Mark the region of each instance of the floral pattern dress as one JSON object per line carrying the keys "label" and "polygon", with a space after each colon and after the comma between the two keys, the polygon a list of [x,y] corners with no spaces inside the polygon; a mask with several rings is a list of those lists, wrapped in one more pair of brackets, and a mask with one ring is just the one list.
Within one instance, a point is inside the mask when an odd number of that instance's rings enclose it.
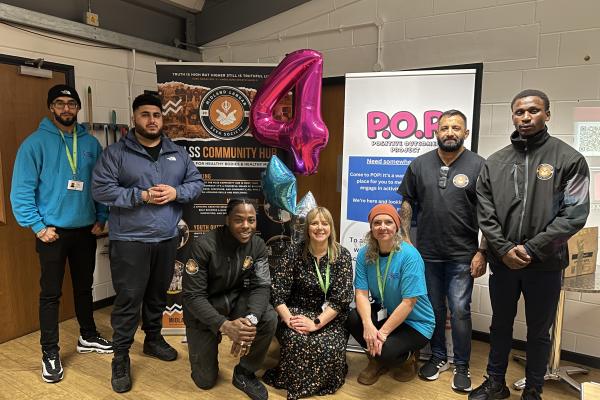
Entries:
{"label": "floral pattern dress", "polygon": [[[335,262],[330,265],[330,284],[327,294],[327,303],[339,313],[335,318],[322,328],[307,335],[299,334],[280,321],[276,333],[281,349],[279,366],[265,372],[263,379],[269,385],[288,391],[288,400],[317,395],[333,394],[344,384],[347,371],[346,356],[346,346],[349,335],[345,327],[350,303],[353,299],[352,270],[352,262],[350,254],[347,249],[340,247],[340,253]],[[300,243],[287,251],[277,266],[271,271],[272,279],[271,301],[274,307],[284,303],[293,315],[301,314],[313,320],[321,314],[325,296],[319,284],[315,268],[316,258],[309,253],[307,261],[303,259],[302,250],[304,244]],[[328,262],[327,257],[321,257],[318,265],[324,281]]]}

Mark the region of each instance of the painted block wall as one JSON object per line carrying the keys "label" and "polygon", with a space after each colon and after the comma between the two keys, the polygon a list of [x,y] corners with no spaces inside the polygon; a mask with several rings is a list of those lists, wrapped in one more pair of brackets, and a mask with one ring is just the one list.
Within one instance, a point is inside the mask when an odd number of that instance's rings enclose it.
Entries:
{"label": "painted block wall", "polygon": [[[279,62],[287,52],[302,48],[313,48],[324,53],[324,76],[341,76],[348,72],[369,72],[377,69],[378,25],[381,30],[381,54],[379,62],[383,70],[399,70],[434,66],[484,62],[484,69],[479,152],[485,157],[508,144],[511,130],[510,102],[516,93],[525,88],[538,88],[547,92],[551,101],[550,132],[571,145],[574,140],[573,110],[577,107],[600,107],[600,24],[596,17],[600,12],[600,2],[592,0],[314,0],[272,18],[210,43],[204,54],[205,61],[246,62]],[[600,295],[567,293],[562,349],[600,357]],[[491,313],[487,280],[486,276],[476,280],[472,303],[474,329],[489,333]],[[523,305],[521,303],[514,327],[514,337],[523,340],[526,336]],[[594,205],[587,226],[600,225],[599,206]],[[599,166],[599,161],[588,159],[591,168]]]}

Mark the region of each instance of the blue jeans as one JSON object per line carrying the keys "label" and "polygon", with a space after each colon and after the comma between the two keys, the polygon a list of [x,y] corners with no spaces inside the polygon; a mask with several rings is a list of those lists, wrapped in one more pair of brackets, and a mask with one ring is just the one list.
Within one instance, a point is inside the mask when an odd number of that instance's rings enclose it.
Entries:
{"label": "blue jeans", "polygon": [[446,300],[451,314],[451,326],[453,343],[454,365],[468,365],[470,357],[472,328],[471,313],[470,309],[473,285],[473,279],[470,273],[470,263],[458,262],[425,262],[425,274],[429,298],[434,311],[436,324],[431,343],[432,355],[443,360],[447,359],[445,332],[447,311]]}

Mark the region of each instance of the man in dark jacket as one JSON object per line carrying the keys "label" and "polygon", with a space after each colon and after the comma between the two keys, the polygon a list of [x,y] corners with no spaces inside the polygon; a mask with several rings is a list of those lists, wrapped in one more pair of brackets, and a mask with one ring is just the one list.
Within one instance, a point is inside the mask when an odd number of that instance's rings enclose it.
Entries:
{"label": "man in dark jacket", "polygon": [[445,338],[447,309],[450,308],[454,361],[454,372],[451,386],[454,390],[466,392],[471,390],[470,362],[472,325],[470,308],[474,279],[486,273],[486,251],[483,243],[478,247],[478,228],[476,212],[477,199],[475,185],[484,162],[482,157],[464,147],[464,142],[468,135],[466,115],[457,110],[448,110],[439,116],[436,136],[439,147],[414,159],[407,169],[398,192],[403,198],[401,208],[402,226],[407,242],[414,207],[418,206],[417,239],[416,246],[424,261],[428,295],[435,313],[436,325],[431,342],[432,357],[419,369],[419,376],[427,380],[436,380],[441,372],[449,368]]}
{"label": "man in dark jacket", "polygon": [[111,384],[115,392],[127,392],[131,387],[129,352],[138,325],[140,306],[142,310],[142,328],[146,333],[143,352],[164,361],[171,361],[177,359],[177,352],[165,340],[161,334],[163,311],[166,305],[166,292],[172,280],[178,236],[177,225],[181,218],[183,204],[191,201],[199,195],[203,186],[201,176],[186,151],[162,134],[162,115],[160,98],[145,94],[137,97],[133,103],[135,127],[120,141],[112,145],[103,153],[94,170],[92,188],[94,199],[110,206],[109,225],[111,274],[116,295],[111,320],[113,331],[114,353]]}
{"label": "man in dark jacket", "polygon": [[568,264],[567,240],[584,226],[589,212],[589,170],[585,159],[580,153],[557,138],[551,137],[545,124],[550,119],[549,100],[546,94],[537,90],[525,90],[515,96],[511,104],[513,123],[516,129],[511,136],[512,144],[491,155],[484,165],[477,184],[479,226],[488,241],[490,270],[489,287],[493,312],[490,334],[491,345],[487,369],[489,377],[468,396],[473,400],[502,399],[510,397],[505,377],[512,340],[513,323],[520,294],[524,295],[527,329],[527,353],[526,386],[521,399],[540,399],[550,350],[549,330],[554,320],[561,286],[562,271]]}
{"label": "man in dark jacket", "polygon": [[254,206],[245,199],[232,199],[227,206],[226,224],[207,233],[194,241],[191,246],[189,259],[186,263],[183,278],[183,307],[193,380],[200,389],[208,390],[215,385],[218,375],[218,345],[224,333],[232,340],[231,355],[242,357],[233,374],[233,384],[254,400],[269,398],[267,390],[254,374],[261,366],[277,326],[277,316],[269,302],[271,284],[266,245],[262,239],[254,235],[256,227],[256,212]]}

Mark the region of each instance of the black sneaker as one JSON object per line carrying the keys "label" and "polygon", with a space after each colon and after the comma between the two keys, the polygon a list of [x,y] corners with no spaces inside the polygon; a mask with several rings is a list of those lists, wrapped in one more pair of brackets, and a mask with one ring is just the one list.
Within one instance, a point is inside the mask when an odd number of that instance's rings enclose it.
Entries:
{"label": "black sneaker", "polygon": [[49,351],[43,352],[42,363],[42,378],[45,382],[50,383],[54,383],[58,382],[62,380],[64,376],[64,372],[58,351]]}
{"label": "black sneaker", "polygon": [[163,361],[173,361],[177,359],[178,353],[173,347],[168,344],[162,335],[159,335],[150,339],[147,337],[145,338],[143,348],[143,353],[150,356],[157,358]]}
{"label": "black sneaker", "polygon": [[112,388],[115,392],[120,393],[126,392],[130,390],[132,385],[130,371],[130,361],[129,357],[126,353],[125,355],[117,355],[113,357],[112,364],[112,373],[111,382]]}
{"label": "black sneaker", "polygon": [[533,388],[526,387],[523,392],[521,396],[521,400],[542,400],[541,393],[541,392]]}
{"label": "black sneaker", "polygon": [[232,381],[233,385],[237,388],[245,393],[249,397],[254,400],[268,400],[268,394],[267,390],[263,384],[259,381],[255,374],[247,371],[243,368],[241,366],[237,365],[234,369]]}
{"label": "black sneaker", "polygon": [[468,392],[472,391],[471,377],[469,368],[468,364],[459,364],[461,365],[456,365],[454,371],[454,375],[452,385],[452,389],[463,392]]}
{"label": "black sneaker", "polygon": [[112,343],[104,338],[103,338],[99,333],[95,336],[85,339],[81,336],[78,337],[77,352],[80,353],[88,353],[92,352],[103,353],[113,353]]}
{"label": "black sneaker", "polygon": [[505,399],[510,397],[510,391],[504,382],[499,382],[490,377],[485,376],[484,382],[478,387],[469,393],[468,400],[488,400]]}
{"label": "black sneaker", "polygon": [[434,380],[438,379],[440,371],[441,372],[445,371],[450,367],[447,361],[438,358],[433,356],[419,369],[419,377],[429,380]]}

